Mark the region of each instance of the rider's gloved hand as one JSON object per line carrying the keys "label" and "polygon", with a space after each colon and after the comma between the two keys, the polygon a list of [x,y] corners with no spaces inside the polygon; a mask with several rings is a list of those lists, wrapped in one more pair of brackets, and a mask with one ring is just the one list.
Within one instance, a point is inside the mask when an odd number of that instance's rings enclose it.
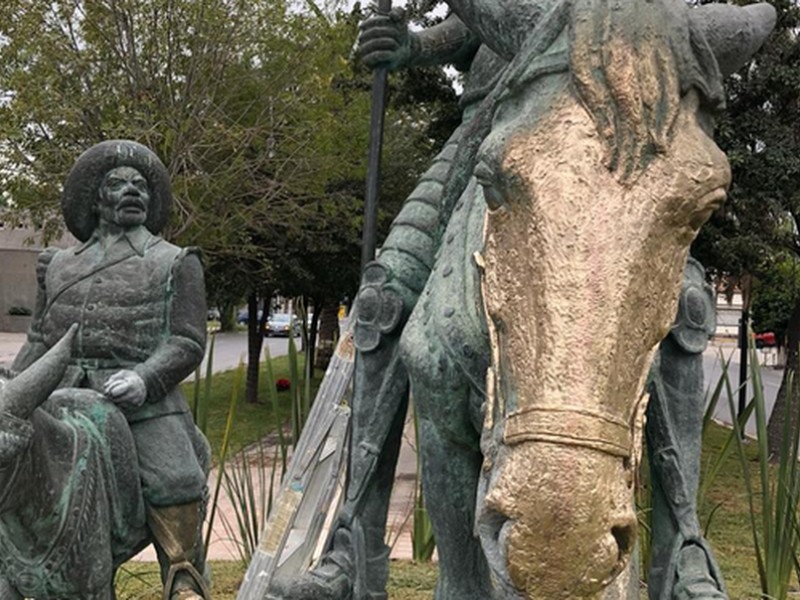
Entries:
{"label": "rider's gloved hand", "polygon": [[116,404],[124,408],[136,408],[142,405],[146,398],[147,392],[145,383],[139,374],[131,370],[120,370],[109,377],[104,387],[104,392],[107,398]]}
{"label": "rider's gloved hand", "polygon": [[376,14],[368,18],[360,24],[360,33],[358,39],[358,53],[366,66],[373,69],[382,67],[393,70],[403,67],[407,64],[412,54],[412,34],[409,30],[405,10],[399,7],[395,7],[390,10],[388,14]]}

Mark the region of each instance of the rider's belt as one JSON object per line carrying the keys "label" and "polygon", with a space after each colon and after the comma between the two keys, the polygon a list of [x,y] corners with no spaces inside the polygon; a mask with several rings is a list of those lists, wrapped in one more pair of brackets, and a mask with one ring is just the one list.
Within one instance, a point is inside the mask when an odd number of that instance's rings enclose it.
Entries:
{"label": "rider's belt", "polygon": [[599,412],[579,407],[559,406],[534,406],[512,413],[506,419],[504,438],[506,444],[511,445],[527,442],[544,442],[564,445],[586,447],[619,457],[628,458],[632,455],[633,438],[630,424],[619,418]]}
{"label": "rider's belt", "polygon": [[84,370],[122,369],[135,367],[137,363],[132,361],[127,361],[116,359],[104,359],[82,358],[74,358],[70,360],[70,365],[79,367]]}

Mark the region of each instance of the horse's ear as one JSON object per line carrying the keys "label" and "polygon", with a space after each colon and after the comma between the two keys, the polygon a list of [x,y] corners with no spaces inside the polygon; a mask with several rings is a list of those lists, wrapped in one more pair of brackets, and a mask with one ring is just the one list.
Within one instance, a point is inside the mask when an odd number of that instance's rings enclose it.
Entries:
{"label": "horse's ear", "polygon": [[73,341],[78,327],[74,324],[61,340],[57,343],[40,358],[6,384],[0,393],[0,413],[5,412],[17,418],[27,418],[37,406],[44,402],[58,385],[63,377],[70,360]]}
{"label": "horse's ear", "polygon": [[771,5],[763,3],[741,7],[729,4],[708,4],[689,9],[689,17],[693,26],[700,30],[704,35],[714,53],[723,76],[728,76],[744,66],[761,46],[774,28],[776,20],[776,11]]}

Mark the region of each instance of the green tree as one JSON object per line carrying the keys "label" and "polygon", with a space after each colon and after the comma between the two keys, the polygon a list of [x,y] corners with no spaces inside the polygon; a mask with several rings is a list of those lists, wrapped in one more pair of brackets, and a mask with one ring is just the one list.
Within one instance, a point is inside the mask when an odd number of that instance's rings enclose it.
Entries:
{"label": "green tree", "polygon": [[[60,0],[7,0],[0,8],[0,87],[7,101],[0,105],[0,159],[4,188],[17,216],[41,227],[49,238],[59,234],[61,223],[58,207],[61,184],[79,152],[100,140],[119,137],[135,139],[155,149],[170,170],[177,209],[165,235],[181,244],[199,246],[204,250],[211,302],[225,309],[247,299],[266,304],[273,290],[338,300],[342,289],[356,289],[363,187],[365,177],[369,103],[369,73],[350,57],[361,13],[324,15],[321,11],[299,12],[284,1],[204,0]],[[428,130],[435,109],[406,102],[390,111],[382,222],[385,228],[437,143]],[[248,397],[255,401],[262,328],[250,328]],[[446,89],[440,72],[432,74],[440,92]]]}
{"label": "green tree", "polygon": [[[286,295],[301,295],[311,301],[316,317],[329,308],[334,315],[340,299],[354,297],[358,282],[365,187],[368,116],[372,73],[351,56],[347,72],[341,72],[331,81],[331,89],[341,96],[337,101],[362,112],[351,111],[346,122],[340,120],[344,109],[338,108],[336,115],[342,128],[332,127],[335,142],[328,147],[331,160],[340,165],[345,157],[358,157],[358,164],[329,178],[323,195],[306,204],[319,218],[294,235],[287,234],[287,252],[280,262],[283,267],[277,288]],[[433,157],[461,120],[456,94],[448,78],[440,67],[396,72],[390,75],[381,178],[379,209],[378,245],[388,232],[392,220],[415,185],[417,177],[428,167]],[[357,5],[350,15],[338,15],[338,22],[345,21],[351,28],[347,42],[350,48],[357,32],[356,26],[364,17]],[[311,347],[307,349],[307,365],[312,363],[316,330],[310,332]],[[427,23],[425,16],[417,9],[414,15],[421,26]],[[332,326],[324,331],[332,337],[337,328]],[[352,143],[342,144],[342,136],[348,136]],[[331,346],[332,339],[322,340]]]}
{"label": "green tree", "polygon": [[[347,56],[355,25],[344,22],[341,28],[323,18],[289,11],[286,3],[231,0],[99,0],[94,2],[15,0],[0,6],[0,32],[7,41],[0,51],[0,89],[5,90],[9,101],[0,108],[0,159],[6,167],[4,182],[20,218],[31,220],[52,237],[62,228],[58,207],[61,183],[79,152],[102,139],[121,137],[136,139],[157,150],[171,173],[177,210],[165,236],[204,249],[211,283],[237,283],[239,297],[266,293],[277,269],[273,259],[285,251],[286,230],[303,226],[307,218],[304,200],[321,196],[328,178],[347,172],[360,160],[355,153],[342,153],[334,163],[328,150],[337,138],[357,143],[341,130],[350,120],[344,113],[359,101],[339,102],[329,83],[347,67]],[[251,336],[251,362],[259,360],[260,329]],[[257,381],[250,379],[247,388],[257,390]],[[213,296],[226,295],[212,287]]]}
{"label": "green tree", "polygon": [[800,267],[794,259],[785,259],[776,262],[768,268],[764,268],[761,275],[754,284],[751,315],[753,324],[753,329],[757,332],[774,331],[779,346],[784,346],[791,316],[800,295]]}

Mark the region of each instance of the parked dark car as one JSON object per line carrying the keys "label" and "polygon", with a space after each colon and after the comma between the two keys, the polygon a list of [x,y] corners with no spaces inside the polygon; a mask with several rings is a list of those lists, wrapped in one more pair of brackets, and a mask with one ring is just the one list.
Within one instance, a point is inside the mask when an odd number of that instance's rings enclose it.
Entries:
{"label": "parked dark car", "polygon": [[290,333],[295,337],[300,335],[301,324],[299,320],[296,316],[285,313],[274,313],[268,320],[265,330],[265,335],[270,336],[284,336],[289,337]]}

